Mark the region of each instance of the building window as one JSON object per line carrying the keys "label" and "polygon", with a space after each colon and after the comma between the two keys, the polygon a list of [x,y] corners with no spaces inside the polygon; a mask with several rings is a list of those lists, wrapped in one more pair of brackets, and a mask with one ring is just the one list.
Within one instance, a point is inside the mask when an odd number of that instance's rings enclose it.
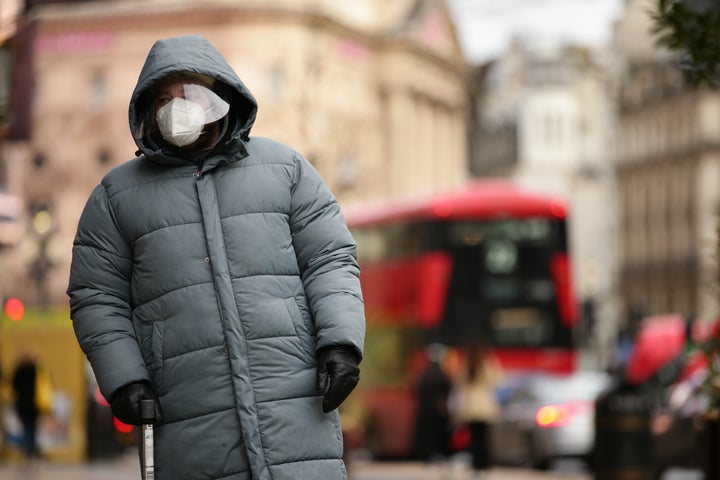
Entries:
{"label": "building window", "polygon": [[544,131],[545,143],[548,145],[558,145],[562,143],[563,120],[562,115],[557,112],[547,112],[544,116]]}
{"label": "building window", "polygon": [[108,165],[111,161],[112,157],[109,151],[105,149],[104,149],[99,152],[97,159],[98,163],[100,166],[104,166]]}
{"label": "building window", "polygon": [[91,102],[94,107],[104,107],[107,99],[107,84],[105,72],[102,70],[96,70],[92,76],[91,85]]}
{"label": "building window", "polygon": [[0,118],[4,118],[6,114],[9,103],[11,72],[11,53],[9,47],[3,45],[0,49]]}
{"label": "building window", "polygon": [[282,97],[285,81],[285,73],[282,64],[276,64],[267,70],[267,83],[268,91],[273,99],[278,99]]}
{"label": "building window", "polygon": [[8,185],[8,169],[7,162],[2,161],[2,155],[0,155],[0,192],[7,191]]}
{"label": "building window", "polygon": [[353,188],[356,184],[360,173],[358,166],[358,163],[354,155],[350,154],[344,154],[338,159],[335,175],[335,179],[336,187],[340,190],[345,190]]}
{"label": "building window", "polygon": [[46,156],[42,153],[39,152],[34,155],[33,160],[33,166],[34,166],[36,170],[40,170],[46,166],[47,162]]}

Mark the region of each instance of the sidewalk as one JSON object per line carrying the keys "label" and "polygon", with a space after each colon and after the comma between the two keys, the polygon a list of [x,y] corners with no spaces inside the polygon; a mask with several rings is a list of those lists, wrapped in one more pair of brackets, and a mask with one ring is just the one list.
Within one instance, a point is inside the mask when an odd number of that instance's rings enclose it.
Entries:
{"label": "sidewalk", "polygon": [[0,479],[5,480],[129,480],[140,479],[140,471],[137,453],[132,451],[116,459],[77,465],[49,462],[40,460],[28,463],[0,463]]}
{"label": "sidewalk", "polygon": [[[5,480],[140,480],[140,472],[137,452],[130,451],[117,459],[86,464],[72,465],[38,461],[30,464],[10,463],[0,463],[0,479]],[[418,462],[386,462],[356,461],[350,467],[350,480],[473,480],[477,477],[465,465],[453,462],[434,464],[430,465]],[[591,480],[588,474],[574,473],[542,472],[522,469],[502,468],[494,468],[486,478],[490,480]],[[674,478],[669,480],[682,480]]]}

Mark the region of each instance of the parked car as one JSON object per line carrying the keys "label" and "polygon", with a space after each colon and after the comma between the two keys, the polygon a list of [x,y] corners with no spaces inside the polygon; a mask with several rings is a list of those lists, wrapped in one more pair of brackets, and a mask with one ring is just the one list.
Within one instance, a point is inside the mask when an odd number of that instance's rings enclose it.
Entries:
{"label": "parked car", "polygon": [[515,389],[504,404],[500,418],[493,426],[491,433],[491,444],[495,461],[501,464],[526,465],[543,469],[548,468],[554,460],[562,458],[576,458],[589,462],[592,457],[595,432],[594,428],[595,400],[600,393],[610,387],[613,381],[612,376],[604,372],[583,370],[567,375],[543,375],[530,377]]}

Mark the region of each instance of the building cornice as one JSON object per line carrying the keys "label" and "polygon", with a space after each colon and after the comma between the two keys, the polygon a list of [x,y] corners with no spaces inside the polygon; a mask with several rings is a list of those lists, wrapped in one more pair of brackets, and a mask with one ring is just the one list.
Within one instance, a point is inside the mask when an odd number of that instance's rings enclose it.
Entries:
{"label": "building cornice", "polygon": [[472,69],[460,52],[456,58],[451,58],[409,37],[398,36],[396,31],[381,29],[363,29],[349,24],[337,18],[319,5],[288,3],[269,4],[264,1],[254,1],[246,0],[240,3],[230,0],[206,0],[201,3],[189,0],[170,0],[158,1],[136,0],[109,0],[103,1],[62,4],[49,4],[36,7],[26,16],[25,21],[38,21],[51,30],[53,23],[64,29],[69,25],[86,25],[90,22],[95,29],[121,21],[128,22],[140,28],[155,28],[160,16],[163,22],[181,26],[199,23],[227,23],[239,18],[249,21],[271,20],[304,24],[315,29],[334,31],[375,49],[380,53],[392,53],[398,51],[406,51],[434,65],[467,79]]}

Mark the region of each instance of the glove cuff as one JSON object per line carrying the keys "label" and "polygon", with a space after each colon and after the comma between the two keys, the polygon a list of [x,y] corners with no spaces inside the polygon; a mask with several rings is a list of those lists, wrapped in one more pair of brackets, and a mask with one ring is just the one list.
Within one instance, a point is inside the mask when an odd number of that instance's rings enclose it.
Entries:
{"label": "glove cuff", "polygon": [[335,351],[340,352],[343,354],[349,354],[353,357],[357,364],[360,364],[362,358],[355,347],[350,345],[329,345],[331,346],[322,347],[316,351],[316,358],[320,358],[323,356]]}

